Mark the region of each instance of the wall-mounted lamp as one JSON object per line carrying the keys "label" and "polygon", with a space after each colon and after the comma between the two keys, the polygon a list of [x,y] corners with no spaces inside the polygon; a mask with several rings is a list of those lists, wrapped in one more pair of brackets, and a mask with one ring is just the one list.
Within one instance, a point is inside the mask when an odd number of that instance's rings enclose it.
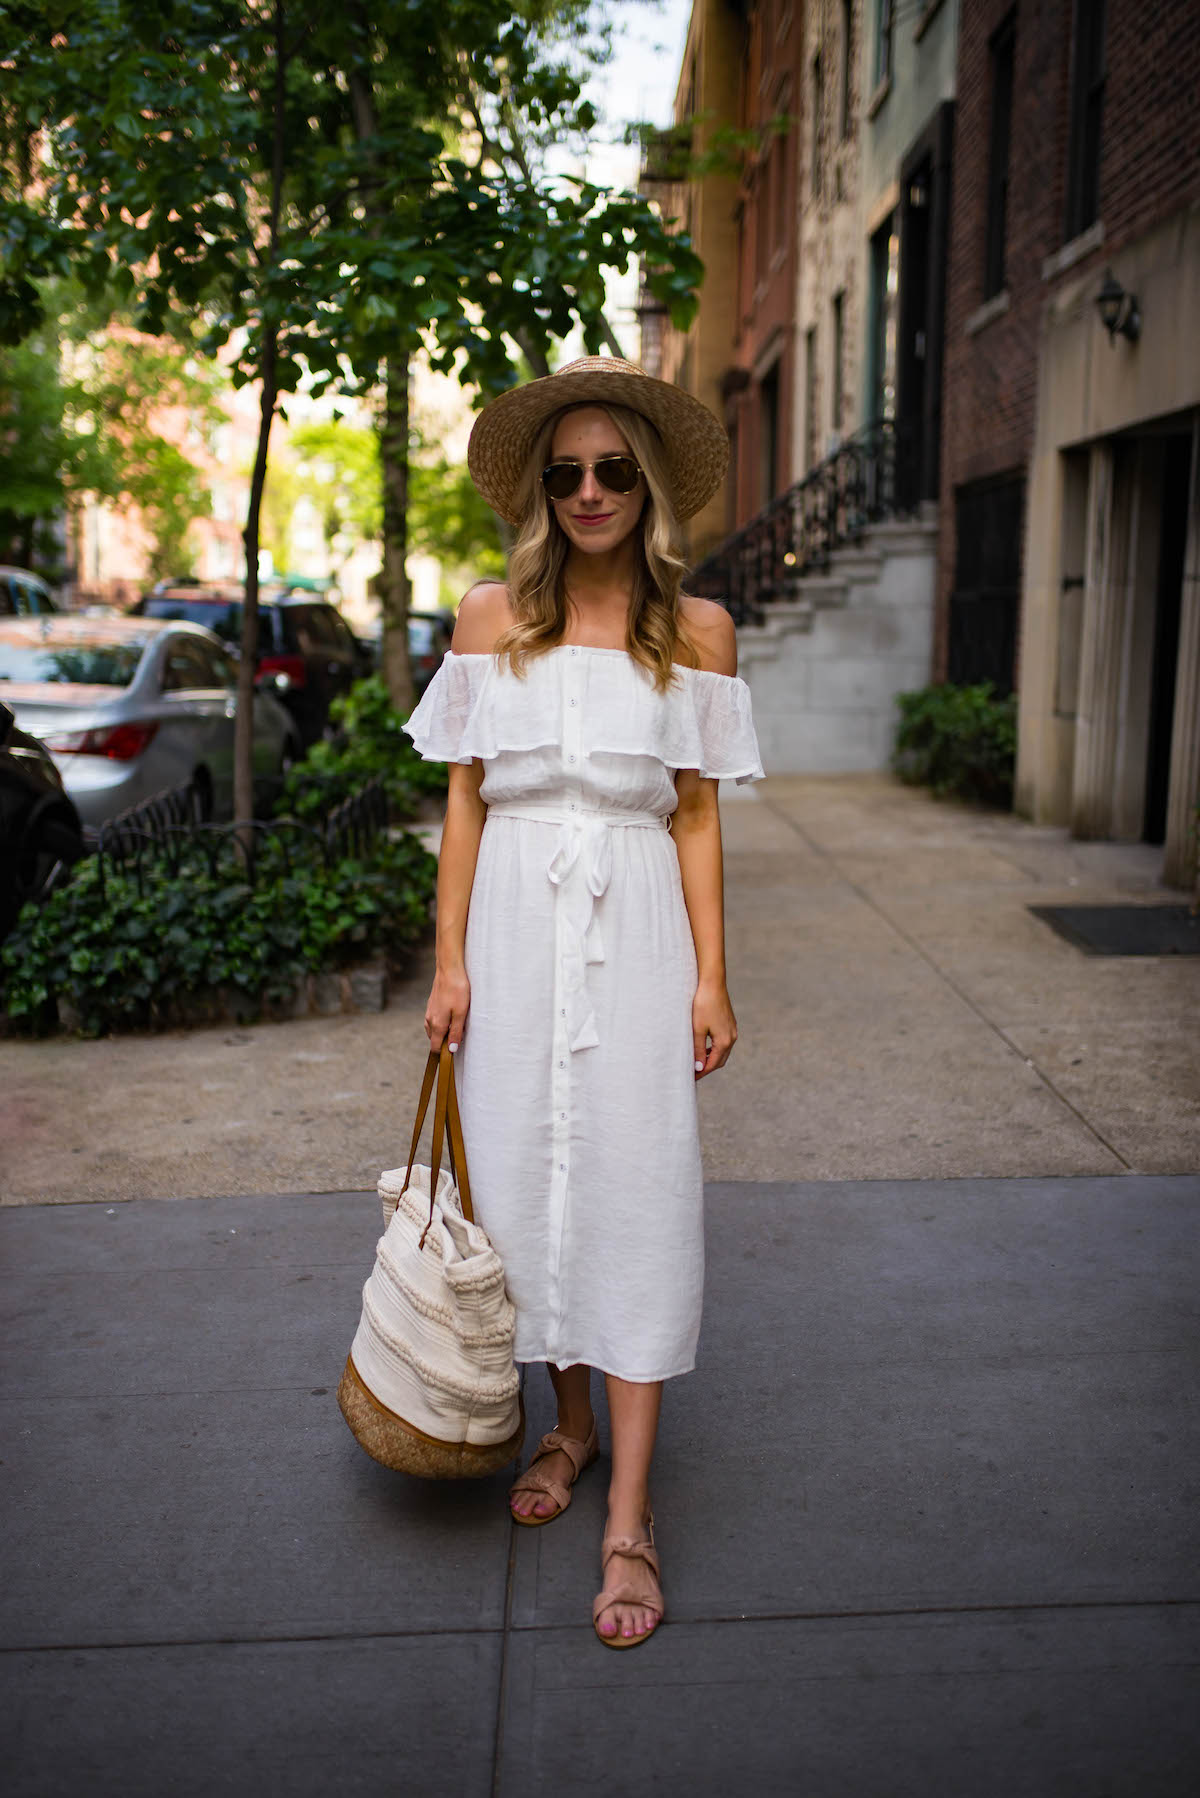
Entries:
{"label": "wall-mounted lamp", "polygon": [[1119,333],[1135,343],[1140,336],[1141,318],[1137,297],[1123,288],[1110,269],[1106,269],[1104,281],[1094,300],[1103,323],[1113,343]]}

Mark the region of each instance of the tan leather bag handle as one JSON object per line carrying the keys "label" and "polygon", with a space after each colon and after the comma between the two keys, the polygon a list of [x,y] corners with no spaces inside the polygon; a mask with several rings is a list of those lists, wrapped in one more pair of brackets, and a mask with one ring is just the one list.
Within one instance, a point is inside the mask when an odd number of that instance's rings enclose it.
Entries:
{"label": "tan leather bag handle", "polygon": [[451,1171],[457,1187],[463,1216],[471,1223],[475,1221],[471,1199],[465,1147],[454,1079],[454,1062],[447,1046],[443,1044],[441,1050],[430,1051],[420,1093],[402,1194],[409,1185],[418,1145],[436,1078],[437,1090],[434,1106],[433,1135],[430,1175],[430,1217],[419,1243],[422,1248],[433,1219],[433,1208],[441,1162],[443,1143],[447,1135]]}

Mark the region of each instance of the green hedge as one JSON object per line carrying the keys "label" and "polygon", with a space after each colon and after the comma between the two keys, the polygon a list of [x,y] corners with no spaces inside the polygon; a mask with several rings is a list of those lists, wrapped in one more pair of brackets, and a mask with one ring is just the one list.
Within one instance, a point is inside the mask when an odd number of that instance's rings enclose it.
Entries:
{"label": "green hedge", "polygon": [[397,967],[426,930],[436,879],[436,859],[407,832],[392,840],[381,838],[367,854],[325,867],[317,855],[290,865],[281,845],[268,839],[260,851],[256,882],[249,884],[236,863],[214,873],[198,853],[172,874],[158,866],[145,868],[141,891],[134,876],[101,869],[96,857],[79,864],[73,878],[42,907],[28,905],[0,951],[5,1008],[16,1026],[32,1032],[55,1027],[60,1003],[76,1016],[84,1035],[172,1024],[207,997],[240,995],[248,1013],[294,993],[300,975],[331,970],[383,955]]}
{"label": "green hedge", "polygon": [[960,686],[942,683],[896,696],[901,716],[891,764],[901,779],[911,784],[929,786],[938,797],[951,796],[1008,809],[1012,802],[1016,747],[1016,697],[997,698],[990,683]]}
{"label": "green hedge", "polygon": [[382,780],[394,818],[413,817],[425,796],[444,794],[447,788],[446,766],[422,761],[403,732],[403,716],[391,703],[382,675],[376,674],[361,681],[331,706],[330,719],[336,733],[334,739],[318,741],[287,775],[276,811],[307,819],[323,814],[374,779]]}

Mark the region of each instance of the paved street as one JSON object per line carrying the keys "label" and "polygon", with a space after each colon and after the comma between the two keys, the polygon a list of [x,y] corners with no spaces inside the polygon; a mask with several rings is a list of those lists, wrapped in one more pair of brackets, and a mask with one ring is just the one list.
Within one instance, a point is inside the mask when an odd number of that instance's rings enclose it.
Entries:
{"label": "paved street", "polygon": [[[743,1040],[704,1100],[710,1280],[699,1368],[669,1389],[654,1496],[670,1621],[646,1648],[618,1657],[591,1635],[608,1444],[565,1518],[540,1532],[510,1528],[501,1476],[474,1486],[419,1485],[375,1468],[350,1439],[333,1400],[379,1224],[370,1178],[397,1148],[384,1105],[404,1106],[420,1053],[421,970],[385,1016],[108,1043],[0,1044],[7,1163],[0,1243],[7,1574],[0,1600],[1,1752],[13,1798],[358,1794],[762,1793],[817,1798],[1184,1798],[1200,1767],[1200,1442],[1196,1408],[1200,1115],[1193,1057],[1200,962],[1100,962],[1077,954],[1024,910],[1060,897],[1154,899],[1154,852],[1096,845],[933,802],[877,779],[793,780],[727,805],[732,980]],[[535,1373],[528,1386],[530,1440],[550,1425],[546,1385]]]}

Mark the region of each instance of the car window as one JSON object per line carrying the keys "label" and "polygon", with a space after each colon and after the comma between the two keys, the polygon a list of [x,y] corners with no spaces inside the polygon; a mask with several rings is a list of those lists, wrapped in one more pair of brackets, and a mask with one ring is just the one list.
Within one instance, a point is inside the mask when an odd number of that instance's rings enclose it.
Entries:
{"label": "car window", "polygon": [[193,641],[191,645],[193,653],[208,670],[207,683],[208,688],[228,688],[236,685],[236,674],[231,661],[216,644],[210,644],[200,641]]}
{"label": "car window", "polygon": [[0,574],[0,615],[10,616],[16,612],[16,601],[10,580],[7,575]]}
{"label": "car window", "polygon": [[336,646],[345,653],[353,655],[355,651],[354,637],[347,623],[333,607],[323,608],[323,615],[326,620]]}
{"label": "car window", "polygon": [[0,637],[0,681],[60,684],[75,684],[126,687],[132,682],[142,655],[144,642],[140,640],[117,643],[73,640],[60,643],[46,642],[36,644],[8,641]]}
{"label": "car window", "polygon": [[242,607],[240,602],[209,599],[194,599],[183,596],[164,595],[148,597],[144,603],[144,615],[156,618],[189,622],[207,627],[225,642],[236,642],[240,640],[242,625]]}
{"label": "car window", "polygon": [[185,691],[204,691],[224,686],[224,681],[218,677],[207,652],[207,646],[180,637],[169,644],[164,668],[162,685],[164,692]]}
{"label": "car window", "polygon": [[28,616],[53,615],[57,610],[46,589],[37,581],[30,576],[19,575],[12,577],[16,592],[16,610]]}
{"label": "car window", "polygon": [[337,639],[331,625],[326,608],[313,605],[288,607],[289,619],[294,630],[296,645],[302,654],[311,654],[337,647]]}

